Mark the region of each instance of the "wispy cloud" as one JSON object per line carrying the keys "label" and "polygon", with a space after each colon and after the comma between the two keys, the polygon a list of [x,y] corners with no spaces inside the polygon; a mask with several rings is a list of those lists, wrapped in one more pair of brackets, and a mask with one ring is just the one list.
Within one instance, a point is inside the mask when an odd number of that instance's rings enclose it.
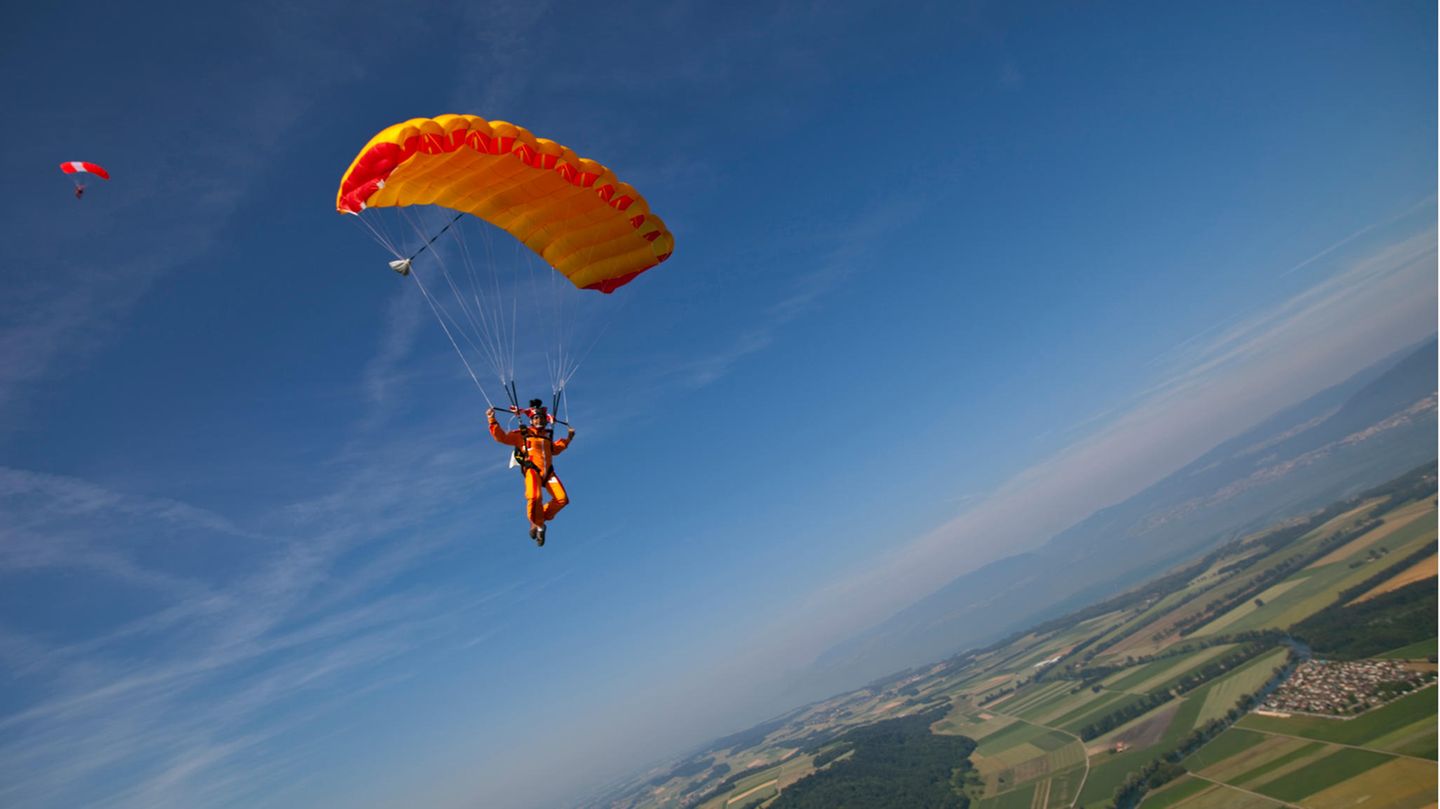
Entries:
{"label": "wispy cloud", "polygon": [[[444,483],[480,472],[456,456],[427,468],[406,453],[358,470],[335,492],[267,518],[288,525],[294,538],[251,548],[259,563],[210,586],[185,586],[120,554],[62,543],[45,563],[105,576],[130,587],[159,585],[166,606],[119,623],[91,638],[56,645],[11,625],[0,631],[0,653],[12,674],[45,696],[0,719],[0,802],[38,806],[89,802],[101,780],[113,806],[193,805],[226,797],[216,784],[232,783],[236,790],[272,780],[270,773],[283,762],[268,741],[313,719],[377,680],[404,675],[406,655],[420,648],[484,642],[485,635],[455,633],[487,610],[495,594],[468,594],[433,588],[409,591],[393,587],[396,578],[455,541],[436,516],[453,508],[457,494]],[[48,488],[60,497],[31,496],[40,502],[21,517],[36,537],[53,537],[56,526],[97,525],[121,515],[141,530],[177,513],[201,515],[182,524],[198,541],[231,524],[204,512],[108,492],[68,479]],[[391,496],[377,495],[374,486],[401,456],[414,472],[416,488]],[[8,554],[0,559],[0,577],[24,575]],[[226,780],[236,766],[245,768],[245,782]],[[349,561],[357,551],[374,548],[357,567]],[[437,445],[427,442],[413,451],[443,454]],[[37,477],[9,469],[6,480]],[[277,724],[271,716],[282,706],[288,720]],[[2,547],[13,548],[13,536],[5,535]]]}
{"label": "wispy cloud", "polygon": [[[484,620],[507,592],[547,587],[547,582],[512,581],[490,593],[396,582],[460,542],[458,504],[468,503],[484,480],[504,472],[491,453],[476,452],[474,423],[464,412],[440,412],[396,435],[378,434],[340,450],[332,487],[299,501],[260,507],[247,523],[176,500],[132,495],[76,478],[0,467],[0,578],[21,582],[40,566],[74,575],[71,583],[47,595],[51,604],[107,581],[125,607],[112,616],[86,615],[91,634],[55,640],[21,614],[8,614],[0,628],[0,661],[33,698],[0,719],[0,803],[37,806],[90,804],[99,796],[115,807],[243,803],[244,795],[277,796],[297,787],[293,740],[357,696],[413,675],[413,656],[483,645],[500,630]],[[244,551],[229,568],[191,567],[145,550],[151,541],[178,542],[188,548],[244,543]],[[361,379],[369,382],[398,355],[383,343]],[[375,397],[358,417],[358,430],[394,404],[386,397]],[[391,320],[392,329],[410,330],[402,316]]]}

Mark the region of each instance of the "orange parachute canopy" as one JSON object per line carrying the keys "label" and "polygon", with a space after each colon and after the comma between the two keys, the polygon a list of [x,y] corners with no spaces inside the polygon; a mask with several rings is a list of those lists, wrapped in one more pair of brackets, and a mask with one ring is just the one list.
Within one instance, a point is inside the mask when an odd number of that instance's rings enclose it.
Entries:
{"label": "orange parachute canopy", "polygon": [[605,166],[513,124],[467,115],[442,115],[435,118],[416,118],[384,129],[363,148],[343,176],[337,196],[337,211],[357,215],[367,208],[436,205],[473,215],[508,231],[578,287],[610,293],[671,256],[674,237],[636,189],[618,180]]}

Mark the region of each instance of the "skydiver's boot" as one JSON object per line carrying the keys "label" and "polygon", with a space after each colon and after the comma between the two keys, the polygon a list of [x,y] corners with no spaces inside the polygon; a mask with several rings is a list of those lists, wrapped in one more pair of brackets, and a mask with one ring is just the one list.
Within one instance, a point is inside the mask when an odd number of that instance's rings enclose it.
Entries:
{"label": "skydiver's boot", "polygon": [[546,525],[543,524],[537,527],[537,539],[536,537],[537,547],[544,547],[546,536]]}
{"label": "skydiver's boot", "polygon": [[539,538],[538,530],[537,526],[532,523],[529,529],[529,535],[532,540],[538,543],[542,541]]}

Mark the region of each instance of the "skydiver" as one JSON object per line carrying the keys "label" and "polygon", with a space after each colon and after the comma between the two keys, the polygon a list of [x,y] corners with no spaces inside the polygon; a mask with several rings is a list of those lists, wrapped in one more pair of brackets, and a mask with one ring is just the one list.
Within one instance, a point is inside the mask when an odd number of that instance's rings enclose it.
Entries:
{"label": "skydiver", "polygon": [[85,187],[82,185],[77,185],[75,189],[75,196],[77,200],[82,198],[85,190]]}
{"label": "skydiver", "polygon": [[[554,470],[552,459],[568,447],[576,431],[567,425],[568,433],[566,438],[555,440],[550,426],[552,419],[539,399],[531,400],[529,410],[515,412],[528,414],[530,421],[528,425],[522,423],[516,430],[507,432],[498,425],[493,406],[486,411],[490,434],[497,442],[515,448],[514,457],[519,466],[523,468],[527,518],[531,524],[529,534],[539,548],[544,546],[546,534],[546,523],[554,518],[569,502],[567,492]],[[548,489],[552,499],[545,504],[543,494]]]}

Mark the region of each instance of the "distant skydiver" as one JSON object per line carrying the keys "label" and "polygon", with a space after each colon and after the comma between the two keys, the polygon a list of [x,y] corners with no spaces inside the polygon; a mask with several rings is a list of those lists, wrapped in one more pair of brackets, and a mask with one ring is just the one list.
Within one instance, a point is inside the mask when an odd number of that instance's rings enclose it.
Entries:
{"label": "distant skydiver", "polygon": [[60,164],[61,171],[71,176],[75,186],[74,194],[77,200],[83,198],[85,186],[81,179],[82,174],[91,174],[106,180],[110,179],[109,173],[102,167],[96,164],[82,161],[68,161]]}
{"label": "distant skydiver", "polygon": [[[539,548],[544,546],[546,535],[546,523],[554,518],[569,502],[567,492],[554,470],[552,459],[566,449],[576,432],[567,424],[568,434],[566,438],[554,440],[551,425],[555,421],[539,399],[534,399],[527,410],[512,409],[517,416],[527,416],[530,420],[529,425],[521,424],[516,430],[507,432],[497,422],[493,406],[486,411],[490,434],[497,442],[514,448],[514,461],[523,469],[527,518],[531,525],[529,534]],[[548,504],[543,501],[543,493],[548,489],[552,498]]]}

